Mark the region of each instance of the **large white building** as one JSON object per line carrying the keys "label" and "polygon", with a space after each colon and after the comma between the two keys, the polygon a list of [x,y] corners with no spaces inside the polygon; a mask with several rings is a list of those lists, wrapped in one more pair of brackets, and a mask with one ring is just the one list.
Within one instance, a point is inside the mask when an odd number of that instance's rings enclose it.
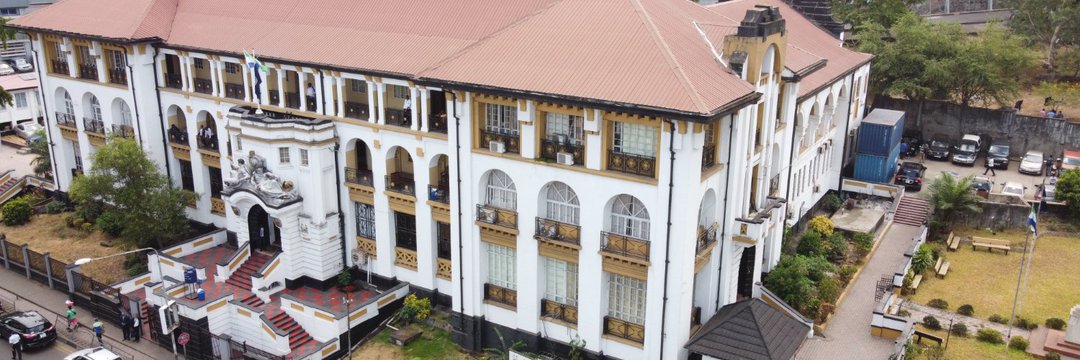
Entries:
{"label": "large white building", "polygon": [[[739,0],[706,7],[684,0],[546,0],[427,2],[255,0],[66,0],[15,20],[12,25],[30,34],[46,105],[59,189],[65,190],[111,133],[136,139],[178,186],[198,196],[189,210],[190,219],[228,229],[219,235],[167,250],[152,260],[165,268],[123,287],[157,307],[177,300],[181,315],[217,338],[225,333],[270,355],[318,358],[338,356],[347,328],[369,323],[405,289],[435,298],[452,312],[455,341],[471,351],[499,345],[495,330],[509,339],[523,339],[533,350],[565,354],[569,344],[583,339],[588,357],[685,359],[692,332],[727,305],[760,295],[755,283],[778,262],[784,226],[799,220],[828,190],[837,188],[844,159],[863,114],[870,56],[852,51],[778,0]],[[346,267],[369,271],[384,284],[407,283],[345,308],[325,290]],[[211,296],[205,303],[182,300],[180,268],[198,267]],[[266,68],[246,67],[244,51],[253,51]]]}

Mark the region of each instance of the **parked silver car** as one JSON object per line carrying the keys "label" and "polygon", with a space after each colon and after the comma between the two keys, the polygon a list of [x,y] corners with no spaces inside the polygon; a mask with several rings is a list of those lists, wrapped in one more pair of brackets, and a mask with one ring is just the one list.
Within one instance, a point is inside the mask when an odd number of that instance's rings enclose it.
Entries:
{"label": "parked silver car", "polygon": [[1043,173],[1044,165],[1044,154],[1040,151],[1031,150],[1033,151],[1028,151],[1022,159],[1019,168],[1019,172],[1023,174],[1034,175],[1040,175]]}
{"label": "parked silver car", "polygon": [[17,124],[14,129],[17,135],[22,138],[29,141],[35,134],[37,132],[42,129],[42,126],[33,121],[28,121],[26,122]]}

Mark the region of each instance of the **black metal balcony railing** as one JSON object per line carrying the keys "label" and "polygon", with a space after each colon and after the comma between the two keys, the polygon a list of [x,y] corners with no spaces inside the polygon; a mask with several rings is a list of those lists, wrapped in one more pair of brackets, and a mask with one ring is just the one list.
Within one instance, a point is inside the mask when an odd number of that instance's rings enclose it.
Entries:
{"label": "black metal balcony railing", "polygon": [[95,63],[81,63],[79,66],[78,77],[82,79],[93,80],[98,80],[98,71]]}
{"label": "black metal balcony railing", "polygon": [[770,179],[769,188],[769,195],[771,196],[775,196],[778,194],[780,181],[779,174],[777,174]]}
{"label": "black metal balcony railing", "polygon": [[118,136],[126,138],[131,138],[134,134],[133,127],[129,125],[115,124],[112,127],[112,133]]}
{"label": "black metal balcony railing", "polygon": [[711,168],[715,165],[716,155],[716,148],[714,144],[704,145],[702,152],[702,162],[701,166],[703,170]]}
{"label": "black metal balcony railing", "polygon": [[77,128],[76,119],[75,115],[63,112],[57,111],[55,113],[56,121],[58,126],[63,126],[73,128]]}
{"label": "black metal balcony railing", "polygon": [[696,251],[699,252],[707,248],[712,244],[716,242],[716,233],[718,225],[715,223],[707,228],[703,228],[699,230],[699,232],[696,244]]}
{"label": "black metal balcony railing", "polygon": [[369,117],[369,108],[368,104],[364,103],[353,102],[345,101],[344,104],[344,116],[350,118],[367,120]]}
{"label": "black metal balcony railing", "polygon": [[225,97],[235,99],[244,99],[244,94],[245,94],[243,85],[239,84],[229,83],[225,83]]}
{"label": "black metal balcony railing", "polygon": [[294,92],[285,92],[285,106],[289,108],[299,109],[300,105],[300,97],[298,93]]}
{"label": "black metal balcony railing", "polygon": [[171,128],[168,130],[168,134],[169,142],[171,143],[185,146],[189,146],[188,135],[186,129],[178,128]]}
{"label": "black metal balcony railing", "polygon": [[212,81],[207,79],[193,78],[194,91],[196,92],[206,94],[211,94],[213,90]]}
{"label": "black metal balcony railing", "polygon": [[56,74],[65,75],[65,76],[70,74],[70,71],[68,63],[66,59],[54,59],[50,61],[51,63],[52,73]]}
{"label": "black metal balcony railing", "polygon": [[345,177],[346,183],[361,185],[371,187],[373,187],[373,174],[371,170],[365,170],[349,167],[345,167]]}
{"label": "black metal balcony railing", "polygon": [[447,133],[447,126],[448,120],[447,116],[445,112],[442,112],[438,114],[429,114],[429,122],[428,128],[430,132],[433,132],[445,134]]}
{"label": "black metal balcony railing", "polygon": [[565,153],[570,155],[573,160],[573,165],[584,165],[584,158],[585,150],[584,145],[574,144],[569,141],[560,141],[556,139],[542,139],[540,157],[547,160],[553,161],[557,161],[559,153]]}
{"label": "black metal balcony railing", "polygon": [[99,119],[89,118],[84,118],[84,131],[92,133],[104,134],[104,126],[103,121]]}
{"label": "black metal balcony railing", "polygon": [[213,152],[219,152],[218,138],[216,135],[212,136],[205,136],[199,135],[197,138],[197,144],[199,149],[205,150]]}
{"label": "black metal balcony railing", "polygon": [[578,318],[578,311],[577,307],[553,301],[546,299],[542,299],[541,304],[541,316],[554,319],[572,324],[577,324]]}
{"label": "black metal balcony railing", "polygon": [[411,113],[407,113],[402,109],[388,108],[385,109],[386,118],[385,120],[387,125],[409,128],[412,125],[410,117]]}
{"label": "black metal balcony railing", "polygon": [[493,206],[477,204],[477,219],[482,222],[495,225],[516,229],[517,227],[517,215],[516,211],[498,208]]}
{"label": "black metal balcony railing", "polygon": [[612,150],[608,155],[607,169],[625,173],[649,177],[654,177],[655,162],[655,158],[653,157],[624,153]]}
{"label": "black metal balcony railing", "polygon": [[516,292],[515,290],[502,287],[488,283],[484,283],[485,295],[483,299],[507,305],[512,307],[516,307]]}
{"label": "black metal balcony railing", "polygon": [[122,85],[128,85],[127,78],[127,74],[124,68],[114,68],[109,70],[109,82],[113,84]]}
{"label": "black metal balcony railing", "polygon": [[621,320],[611,316],[604,316],[604,334],[610,335],[639,343],[644,343],[644,338],[645,330],[643,325]]}
{"label": "black metal balcony railing", "polygon": [[432,185],[428,185],[429,200],[438,202],[446,204],[449,204],[450,198],[450,193],[449,189],[441,186]]}
{"label": "black metal balcony railing", "polygon": [[183,82],[181,76],[177,74],[173,74],[165,73],[165,86],[169,88],[177,89],[181,89],[183,86]]}
{"label": "black metal balcony railing", "polygon": [[650,244],[647,240],[637,239],[623,235],[606,232],[602,232],[603,241],[601,251],[622,256],[636,258],[648,261],[650,252]]}
{"label": "black metal balcony railing", "polygon": [[554,220],[536,217],[535,237],[546,240],[563,242],[576,245],[580,245],[580,226],[561,222]]}
{"label": "black metal balcony railing", "polygon": [[267,94],[269,102],[269,104],[276,106],[280,104],[280,94],[279,94],[277,89],[268,89],[268,94]]}
{"label": "black metal balcony railing", "polygon": [[385,176],[386,185],[386,189],[390,191],[407,195],[415,196],[415,190],[413,177],[412,173],[396,172]]}
{"label": "black metal balcony railing", "polygon": [[484,148],[488,148],[489,144],[494,141],[501,142],[506,153],[520,153],[519,135],[515,134],[506,134],[488,131],[486,130],[481,130],[481,141],[479,145]]}

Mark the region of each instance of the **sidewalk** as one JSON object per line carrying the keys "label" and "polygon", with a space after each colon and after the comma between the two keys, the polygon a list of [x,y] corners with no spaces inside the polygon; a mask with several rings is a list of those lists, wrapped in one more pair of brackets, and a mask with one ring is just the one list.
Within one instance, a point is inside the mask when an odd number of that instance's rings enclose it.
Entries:
{"label": "sidewalk", "polygon": [[[998,331],[1003,335],[1009,333],[1009,326],[1002,324],[995,323],[985,320],[961,315],[951,311],[933,308],[903,299],[900,304],[901,308],[910,312],[911,314],[910,318],[921,324],[925,316],[931,315],[939,319],[943,327],[948,327],[950,319],[955,323],[964,323],[968,328],[970,333],[975,333],[978,329],[985,328],[991,328]],[[1014,337],[1018,335],[1030,339],[1031,331],[1017,327],[1013,327],[1011,332]]]}
{"label": "sidewalk", "polygon": [[[69,336],[65,328],[61,315],[66,313],[65,301],[68,296],[64,293],[47,287],[9,270],[0,268],[0,296],[9,301],[15,300],[16,310],[36,310],[49,320],[56,322],[57,317],[62,320],[56,325],[58,334],[62,337]],[[148,337],[148,331],[144,328],[141,341],[137,343],[128,341],[122,341],[122,330],[111,323],[103,320],[105,331],[105,344],[111,347],[116,347],[138,359],[169,359],[173,358],[172,352],[161,347]],[[74,334],[80,342],[88,336],[87,329],[93,322],[94,316],[88,308],[76,306],[81,332]]]}

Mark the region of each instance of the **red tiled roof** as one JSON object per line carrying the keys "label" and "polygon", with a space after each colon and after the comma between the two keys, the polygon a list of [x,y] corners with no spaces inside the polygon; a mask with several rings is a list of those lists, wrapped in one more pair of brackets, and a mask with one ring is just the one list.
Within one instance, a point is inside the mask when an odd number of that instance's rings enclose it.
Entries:
{"label": "red tiled roof", "polygon": [[149,39],[154,38],[166,39],[178,0],[63,0],[12,20],[10,24],[31,29],[49,30],[114,39],[127,40]]}
{"label": "red tiled roof", "polygon": [[1,88],[7,91],[11,91],[23,89],[36,88],[38,85],[37,76],[32,73],[25,73],[21,74],[15,74],[0,76],[0,88]]}

